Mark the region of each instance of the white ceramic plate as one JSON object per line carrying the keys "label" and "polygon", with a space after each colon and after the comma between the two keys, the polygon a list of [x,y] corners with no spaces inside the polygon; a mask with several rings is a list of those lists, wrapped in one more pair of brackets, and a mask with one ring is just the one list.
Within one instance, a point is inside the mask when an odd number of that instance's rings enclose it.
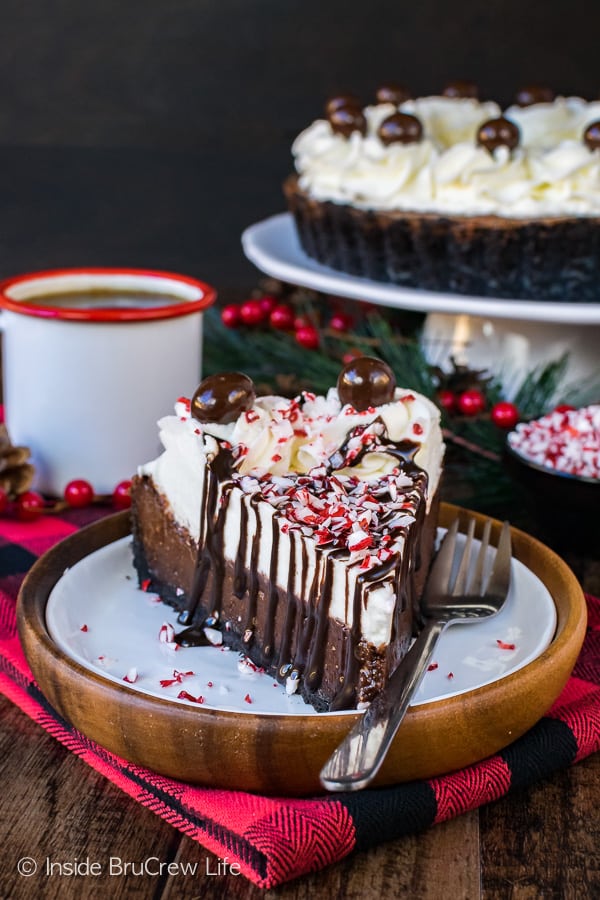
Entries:
{"label": "white ceramic plate", "polygon": [[396,308],[419,311],[492,317],[506,319],[577,324],[600,324],[600,304],[500,299],[433,292],[401,287],[344,274],[322,265],[308,257],[301,248],[291,214],[283,212],[248,227],[242,234],[242,247],[247,258],[266,274],[289,283],[301,285],[321,292]]}
{"label": "white ceramic plate", "polygon": [[[130,536],[93,552],[65,571],[50,594],[46,609],[47,626],[51,636],[63,653],[90,670],[135,691],[181,703],[256,714],[293,715],[319,715],[298,696],[289,697],[273,678],[243,663],[240,654],[216,646],[174,649],[158,639],[162,625],[168,622],[178,631],[175,612],[156,597],[139,589],[132,563]],[[503,610],[491,620],[450,627],[443,633],[433,658],[434,668],[427,672],[412,705],[422,704],[464,693],[498,680],[530,663],[550,645],[556,626],[556,609],[549,591],[529,569],[513,558],[511,589]],[[129,685],[122,679],[134,668],[138,679]],[[181,690],[197,700],[177,698]],[[160,681],[174,681],[163,687]]]}

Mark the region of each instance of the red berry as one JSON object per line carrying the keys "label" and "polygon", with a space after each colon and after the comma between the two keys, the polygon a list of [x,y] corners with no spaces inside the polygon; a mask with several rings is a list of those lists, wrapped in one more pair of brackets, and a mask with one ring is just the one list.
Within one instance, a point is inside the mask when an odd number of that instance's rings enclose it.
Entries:
{"label": "red berry", "polygon": [[265,317],[268,317],[277,305],[278,302],[276,297],[271,295],[265,295],[259,298],[259,302],[262,310]]}
{"label": "red berry", "polygon": [[9,501],[9,497],[7,492],[2,488],[0,488],[0,514],[5,511],[8,505]]}
{"label": "red berry", "polygon": [[224,325],[229,328],[236,328],[241,324],[240,307],[236,304],[228,304],[221,311],[221,319]]}
{"label": "red berry", "polygon": [[294,320],[295,318],[293,309],[288,304],[278,304],[272,311],[269,318],[270,324],[274,329],[285,331],[291,331],[294,327]]}
{"label": "red berry", "polygon": [[342,361],[344,365],[346,365],[363,355],[360,350],[354,349],[349,349],[342,357]]}
{"label": "red berry", "polygon": [[251,299],[244,302],[239,309],[241,321],[248,326],[253,326],[265,321],[266,315],[262,308],[260,300],[256,299]]}
{"label": "red berry", "polygon": [[457,404],[457,397],[452,391],[445,389],[438,392],[438,405],[444,410],[449,413],[451,413],[456,410]]}
{"label": "red berry", "polygon": [[500,401],[493,406],[491,410],[491,418],[495,425],[499,427],[508,429],[514,427],[519,420],[520,416],[518,408],[513,403],[506,401]]}
{"label": "red berry", "polygon": [[295,317],[294,322],[294,328],[297,332],[300,329],[311,325],[309,319],[305,316],[300,315]]}
{"label": "red berry", "polygon": [[468,416],[475,416],[481,413],[485,407],[485,399],[481,391],[474,389],[469,389],[460,394],[457,400],[458,408],[463,415]]}
{"label": "red berry", "polygon": [[342,332],[348,331],[353,326],[353,317],[346,313],[342,312],[337,312],[332,315],[329,323],[330,327],[334,330]]}
{"label": "red berry", "polygon": [[38,493],[34,491],[26,491],[18,496],[16,502],[16,510],[17,518],[23,521],[32,521],[38,518],[42,515],[45,506],[45,502],[42,496]]}
{"label": "red berry", "polygon": [[307,349],[317,349],[320,343],[319,334],[316,328],[310,325],[306,325],[297,329],[295,335],[296,341],[302,346]]}
{"label": "red berry", "polygon": [[94,491],[92,485],[84,479],[77,479],[68,483],[64,492],[64,498],[68,505],[72,507],[85,507],[91,504],[94,498]]}
{"label": "red berry", "polygon": [[112,497],[113,505],[119,509],[128,509],[131,505],[131,496],[130,492],[131,488],[131,480],[124,480],[118,484],[114,490]]}

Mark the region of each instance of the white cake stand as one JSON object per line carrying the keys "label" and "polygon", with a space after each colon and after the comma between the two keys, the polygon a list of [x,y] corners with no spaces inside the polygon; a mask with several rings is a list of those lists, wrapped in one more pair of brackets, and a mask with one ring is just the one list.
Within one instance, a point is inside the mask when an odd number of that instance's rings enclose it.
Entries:
{"label": "white cake stand", "polygon": [[274,278],[331,295],[399,309],[427,312],[423,333],[423,346],[429,362],[449,369],[451,357],[474,368],[486,370],[501,377],[508,397],[531,368],[556,359],[569,352],[568,380],[575,382],[600,376],[600,304],[497,299],[417,290],[343,274],[320,264],[306,255],[300,246],[291,214],[283,212],[248,227],[241,236],[244,254],[258,269]]}

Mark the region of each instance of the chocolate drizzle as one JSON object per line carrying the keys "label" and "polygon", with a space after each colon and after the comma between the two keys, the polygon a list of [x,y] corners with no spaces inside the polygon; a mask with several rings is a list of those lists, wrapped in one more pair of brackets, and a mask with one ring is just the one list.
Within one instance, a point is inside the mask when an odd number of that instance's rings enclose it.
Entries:
{"label": "chocolate drizzle", "polygon": [[249,502],[254,515],[255,523],[255,528],[252,541],[248,576],[247,597],[247,607],[242,640],[245,648],[249,649],[253,640],[257,614],[257,604],[259,588],[258,577],[258,566],[261,536],[261,524],[258,506],[261,498],[257,495],[252,495]]}
{"label": "chocolate drizzle", "polygon": [[298,612],[295,598],[296,544],[295,536],[291,532],[289,541],[290,557],[287,584],[285,615],[277,665],[277,676],[282,682],[287,676],[292,667],[290,661],[292,654],[292,637],[295,631]]}
{"label": "chocolate drizzle", "polygon": [[[228,500],[233,484],[231,477],[233,462],[231,452],[221,447],[221,451],[208,461],[201,500],[200,529],[197,557],[193,583],[187,605],[177,618],[180,624],[197,623],[200,618],[203,622],[211,613],[218,621],[221,612],[224,571],[223,536]],[[208,604],[202,605],[200,615],[198,611],[210,579],[211,587]],[[192,632],[188,630],[186,640],[188,647],[193,636]],[[181,634],[177,634],[176,641],[181,644]]]}
{"label": "chocolate drizzle", "polygon": [[263,637],[263,653],[265,660],[271,661],[275,652],[275,623],[279,598],[279,592],[277,588],[277,580],[279,556],[279,531],[277,524],[276,517],[272,516],[271,547],[272,552],[269,573],[269,578],[266,622]]}
{"label": "chocolate drizzle", "polygon": [[[377,686],[364,667],[363,611],[368,608],[371,592],[389,581],[396,595],[395,611],[385,665],[388,675],[407,648],[417,603],[414,581],[427,488],[427,475],[413,460],[419,445],[410,441],[392,443],[384,435],[378,434],[376,447],[365,444],[347,466],[357,465],[373,448],[396,459],[396,469],[411,482],[400,490],[409,514],[403,524],[393,524],[399,507],[391,508],[380,518],[380,526],[403,538],[403,550],[361,572],[352,560],[345,570],[335,564],[349,559],[349,550],[334,546],[319,546],[314,538],[303,535],[301,529],[285,528],[285,520],[275,510],[271,516],[270,539],[271,553],[267,576],[258,573],[266,512],[260,506],[268,501],[259,490],[245,494],[238,486],[234,455],[227,444],[221,442],[218,452],[208,460],[201,503],[200,533],[193,584],[179,623],[189,626],[175,637],[183,647],[205,643],[204,626],[221,628],[224,642],[244,653],[286,685],[298,679],[304,696],[317,707],[338,710],[354,706],[358,700],[370,699]],[[344,627],[337,682],[324,688],[326,650],[330,631],[333,588],[345,577],[346,617],[352,624]],[[225,563],[225,524],[234,489],[239,499],[239,538],[232,563]],[[240,606],[236,620],[223,618],[223,603],[227,564],[233,571],[229,578]],[[329,462],[330,477],[345,458],[351,440],[362,430],[361,425],[347,436],[345,443]],[[279,585],[281,549],[289,553],[289,568],[286,586]],[[314,566],[308,583],[309,564],[308,543],[314,541]],[[370,426],[384,425],[378,418]]]}

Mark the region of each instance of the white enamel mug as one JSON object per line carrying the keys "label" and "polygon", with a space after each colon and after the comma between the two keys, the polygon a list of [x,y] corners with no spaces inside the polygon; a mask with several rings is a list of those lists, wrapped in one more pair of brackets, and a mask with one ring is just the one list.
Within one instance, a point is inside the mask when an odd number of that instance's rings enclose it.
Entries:
{"label": "white enamel mug", "polygon": [[35,273],[8,279],[0,284],[0,326],[2,330],[3,393],[5,421],[12,444],[29,446],[36,473],[34,488],[50,496],[61,496],[67,484],[78,477],[89,481],[97,494],[111,493],[119,482],[133,477],[138,465],[155,457],[160,451],[156,421],[173,410],[174,401],[183,393],[193,391],[201,377],[203,311],[215,301],[216,290],[201,281],[174,273],[129,269],[70,269]]}

